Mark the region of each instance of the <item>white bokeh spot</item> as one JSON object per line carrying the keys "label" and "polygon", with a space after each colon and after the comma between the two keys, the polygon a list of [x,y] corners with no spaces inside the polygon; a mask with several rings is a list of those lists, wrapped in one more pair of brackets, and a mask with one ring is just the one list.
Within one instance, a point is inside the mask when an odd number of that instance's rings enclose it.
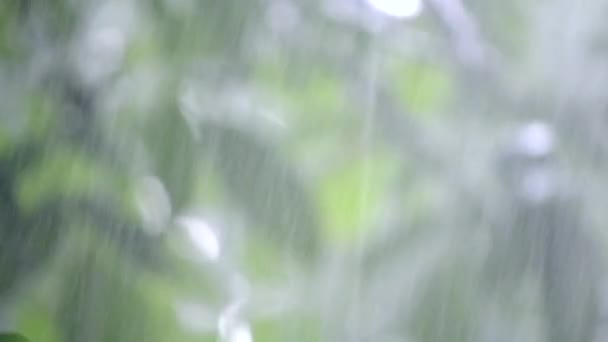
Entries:
{"label": "white bokeh spot", "polygon": [[184,216],[177,219],[177,223],[185,230],[192,242],[201,253],[211,261],[217,261],[220,255],[221,249],[219,240],[213,228],[205,221],[197,217]]}
{"label": "white bokeh spot", "polygon": [[419,16],[423,8],[422,0],[367,0],[368,4],[376,10],[386,15],[398,18],[413,18]]}
{"label": "white bokeh spot", "polygon": [[555,143],[555,139],[552,130],[548,124],[540,121],[534,121],[523,128],[517,138],[517,143],[520,150],[528,155],[534,157],[538,157],[549,154],[553,150]]}

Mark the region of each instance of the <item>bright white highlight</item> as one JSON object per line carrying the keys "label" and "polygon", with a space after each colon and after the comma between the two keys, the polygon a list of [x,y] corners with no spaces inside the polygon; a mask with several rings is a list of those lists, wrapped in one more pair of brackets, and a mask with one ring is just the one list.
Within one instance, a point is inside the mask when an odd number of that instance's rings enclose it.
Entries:
{"label": "bright white highlight", "polygon": [[218,330],[223,342],[253,342],[253,338],[250,327],[248,323],[239,319],[239,312],[242,307],[242,302],[239,301],[228,306],[221,314],[218,321]]}
{"label": "bright white highlight", "polygon": [[248,324],[242,323],[234,327],[230,332],[226,338],[226,342],[253,342],[253,338]]}
{"label": "bright white highlight", "polygon": [[532,157],[540,157],[549,154],[553,149],[555,144],[553,132],[549,125],[540,121],[535,121],[524,127],[517,137],[517,143],[521,151]]}
{"label": "bright white highlight", "polygon": [[210,260],[215,261],[219,258],[221,250],[219,239],[216,234],[209,224],[203,220],[196,217],[185,216],[177,219],[177,223],[184,229],[194,244],[202,254]]}
{"label": "bright white highlight", "polygon": [[368,4],[376,10],[385,14],[389,16],[400,18],[413,18],[419,15],[423,9],[423,5],[422,0],[367,0]]}

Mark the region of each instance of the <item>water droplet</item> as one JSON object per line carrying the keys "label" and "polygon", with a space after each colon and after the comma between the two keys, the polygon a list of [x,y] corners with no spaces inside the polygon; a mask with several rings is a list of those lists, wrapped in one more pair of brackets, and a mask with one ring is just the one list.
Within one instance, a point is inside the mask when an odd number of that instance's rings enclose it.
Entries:
{"label": "water droplet", "polygon": [[518,136],[516,142],[519,151],[530,157],[542,157],[550,154],[554,147],[554,136],[552,130],[548,124],[540,121],[535,121],[523,127]]}
{"label": "water droplet", "polygon": [[239,318],[239,313],[242,307],[242,301],[238,301],[232,304],[231,304],[223,311],[218,320],[218,329],[220,337],[225,342],[252,342],[253,340],[249,324]]}
{"label": "water droplet", "polygon": [[368,4],[376,10],[385,14],[389,16],[400,18],[413,18],[417,16],[421,13],[423,6],[422,0],[367,0]]}
{"label": "water droplet", "polygon": [[253,339],[249,325],[245,323],[240,323],[234,327],[226,338],[226,342],[253,342]]}
{"label": "water droplet", "polygon": [[215,261],[220,257],[221,248],[219,240],[214,230],[207,222],[200,218],[189,216],[184,216],[177,219],[177,223],[184,229],[193,243],[202,254],[211,261]]}

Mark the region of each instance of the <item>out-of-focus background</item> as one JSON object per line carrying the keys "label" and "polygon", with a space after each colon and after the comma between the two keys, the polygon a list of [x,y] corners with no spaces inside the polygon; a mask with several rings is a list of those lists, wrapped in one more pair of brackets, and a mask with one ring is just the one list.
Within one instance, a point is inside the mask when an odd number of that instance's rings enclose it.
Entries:
{"label": "out-of-focus background", "polygon": [[278,342],[283,341],[471,342],[532,341],[567,342],[606,341],[608,312],[606,270],[608,163],[608,34],[606,1],[372,0],[1,0],[0,5],[0,331],[16,331],[37,342],[170,341]]}

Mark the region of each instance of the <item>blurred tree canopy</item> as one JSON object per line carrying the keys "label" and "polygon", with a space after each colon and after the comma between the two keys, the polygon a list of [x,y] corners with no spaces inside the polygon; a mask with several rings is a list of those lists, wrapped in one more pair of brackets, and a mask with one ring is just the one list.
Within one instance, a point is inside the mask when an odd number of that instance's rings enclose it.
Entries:
{"label": "blurred tree canopy", "polygon": [[[603,207],[608,141],[605,137],[608,77],[604,1],[595,0],[580,4],[564,1],[402,0],[411,11],[400,16],[387,10],[393,1],[322,0],[132,0],[76,1],[3,0],[0,4],[0,328],[20,332],[33,341],[400,341],[540,341],[547,335],[543,302],[549,299],[535,275],[524,272],[520,283],[492,285],[484,271],[491,252],[493,225],[517,225],[496,165],[501,145],[519,124],[538,119],[555,127],[560,173],[565,174],[565,191],[579,195],[581,215],[581,234],[597,242],[597,257],[601,265],[607,215]],[[504,273],[519,250],[509,249],[494,269]],[[586,301],[587,289],[575,288],[569,294]]]}

